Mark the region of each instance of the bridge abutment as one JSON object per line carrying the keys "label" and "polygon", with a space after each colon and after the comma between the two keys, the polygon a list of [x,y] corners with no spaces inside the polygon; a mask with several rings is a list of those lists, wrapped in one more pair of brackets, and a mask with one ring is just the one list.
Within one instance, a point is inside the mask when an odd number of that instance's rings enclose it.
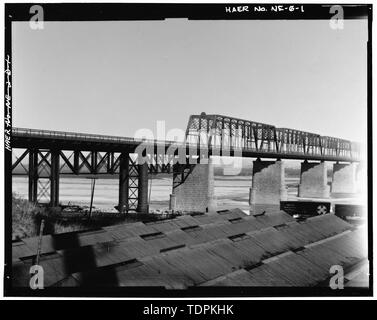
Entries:
{"label": "bridge abutment", "polygon": [[304,198],[328,198],[330,194],[330,188],[327,184],[327,170],[325,162],[309,162],[305,161],[301,163],[300,183],[298,191],[298,196]]}
{"label": "bridge abutment", "polygon": [[356,193],[356,163],[335,163],[333,166],[333,171],[331,189],[331,195],[336,197],[337,196],[350,195]]}
{"label": "bridge abutment", "polygon": [[216,200],[214,196],[214,171],[213,160],[210,158],[207,164],[202,163],[193,165],[178,164],[173,167],[173,191],[170,200],[170,209],[174,211],[193,212],[197,212],[216,211]]}
{"label": "bridge abutment", "polygon": [[287,196],[287,191],[285,185],[284,167],[284,163],[280,160],[276,161],[261,161],[259,159],[253,162],[252,185],[250,189],[249,202],[250,206],[262,204],[279,205],[281,200],[286,200]]}

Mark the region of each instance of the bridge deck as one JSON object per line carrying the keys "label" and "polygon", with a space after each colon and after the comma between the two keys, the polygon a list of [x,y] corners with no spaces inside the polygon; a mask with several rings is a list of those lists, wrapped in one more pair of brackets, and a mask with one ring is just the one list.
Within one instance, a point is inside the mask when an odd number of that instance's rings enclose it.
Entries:
{"label": "bridge deck", "polygon": [[12,148],[21,148],[26,149],[30,148],[47,149],[72,150],[108,152],[123,152],[121,151],[133,152],[141,144],[147,147],[152,147],[155,153],[161,150],[166,151],[173,146],[177,146],[174,154],[177,155],[179,148],[183,148],[187,155],[194,155],[205,154],[217,156],[246,157],[282,159],[312,160],[327,161],[332,161],[355,162],[359,160],[349,156],[315,154],[302,152],[288,151],[281,151],[251,148],[241,148],[230,146],[226,146],[222,148],[213,146],[208,147],[206,145],[194,143],[182,143],[171,141],[139,139],[128,137],[124,137],[92,134],[68,132],[19,128],[12,128]]}

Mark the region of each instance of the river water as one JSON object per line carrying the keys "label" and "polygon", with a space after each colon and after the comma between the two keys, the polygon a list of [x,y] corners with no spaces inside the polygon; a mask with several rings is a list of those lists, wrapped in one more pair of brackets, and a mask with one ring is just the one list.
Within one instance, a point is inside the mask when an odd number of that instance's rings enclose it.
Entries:
{"label": "river water", "polygon": [[[246,209],[248,208],[249,190],[251,183],[251,176],[215,176],[215,195],[220,209],[239,207]],[[77,177],[63,177],[60,178],[60,200],[61,204],[90,205],[92,179]],[[96,180],[93,204],[96,208],[103,209],[107,211],[113,211],[118,199],[118,180],[106,178]],[[150,193],[150,209],[167,209],[169,205],[169,197],[172,191],[172,177],[154,177],[149,179]],[[26,199],[28,194],[28,188],[27,177],[23,176],[15,176],[12,180],[12,186],[13,192]],[[288,195],[290,199],[295,199],[297,195],[297,186],[299,182],[299,177],[286,178],[286,184],[288,188]]]}

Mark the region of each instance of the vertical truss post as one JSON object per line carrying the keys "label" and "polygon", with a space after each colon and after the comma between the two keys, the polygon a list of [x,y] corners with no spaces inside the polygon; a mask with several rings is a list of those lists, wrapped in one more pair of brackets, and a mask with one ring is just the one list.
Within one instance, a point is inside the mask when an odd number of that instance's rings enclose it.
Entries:
{"label": "vertical truss post", "polygon": [[221,127],[220,142],[221,146],[220,144],[221,154],[224,147],[224,137],[223,137],[225,133],[225,131],[224,133],[225,127],[224,118],[222,118]]}
{"label": "vertical truss post", "polygon": [[59,150],[51,150],[51,161],[50,182],[50,204],[53,208],[59,205],[59,172],[60,166],[59,162],[60,158],[60,154]]}
{"label": "vertical truss post", "polygon": [[97,174],[99,169],[98,166],[98,153],[96,151],[92,151],[91,154],[91,174]]}
{"label": "vertical truss post", "polygon": [[118,211],[122,213],[128,212],[128,197],[129,175],[129,153],[127,152],[122,152],[119,157],[120,161],[119,168],[119,198]]}
{"label": "vertical truss post", "polygon": [[29,149],[29,160],[28,181],[28,200],[33,203],[37,202],[38,179],[38,150],[34,149]]}
{"label": "vertical truss post", "polygon": [[145,163],[141,165],[138,165],[139,169],[138,186],[138,201],[137,210],[135,211],[139,212],[148,213],[149,209],[148,198],[148,165],[145,161]]}
{"label": "vertical truss post", "polygon": [[108,156],[107,167],[108,172],[112,174],[115,172],[114,167],[114,152],[110,152]]}
{"label": "vertical truss post", "polygon": [[77,176],[79,173],[79,150],[75,150],[73,151],[74,153],[74,172]]}
{"label": "vertical truss post", "polygon": [[138,201],[139,185],[138,187],[139,179],[139,167],[137,163],[138,159],[133,160],[130,156],[129,160],[128,175],[128,211],[137,211]]}

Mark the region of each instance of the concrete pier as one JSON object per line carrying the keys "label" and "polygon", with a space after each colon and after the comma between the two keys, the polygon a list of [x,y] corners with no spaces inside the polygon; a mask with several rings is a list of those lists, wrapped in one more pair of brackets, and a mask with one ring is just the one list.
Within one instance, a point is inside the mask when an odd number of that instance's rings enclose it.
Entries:
{"label": "concrete pier", "polygon": [[284,163],[280,160],[276,161],[261,161],[259,159],[253,162],[253,169],[252,186],[250,189],[249,200],[249,204],[252,205],[262,204],[279,205],[281,200],[287,200],[287,191],[285,185],[284,167]]}
{"label": "concrete pier", "polygon": [[208,203],[207,208],[208,212],[213,212],[217,210],[217,203],[214,190],[214,184],[215,180],[214,173],[214,168],[213,159],[211,156],[208,160],[208,177],[207,175],[208,181]]}
{"label": "concrete pier", "polygon": [[298,192],[298,197],[309,198],[329,198],[330,192],[330,188],[327,184],[327,170],[325,162],[309,162],[305,161],[301,163],[301,167],[300,182]]}
{"label": "concrete pier", "polygon": [[333,172],[331,188],[331,194],[335,196],[351,195],[356,193],[356,163],[335,163],[333,166]]}
{"label": "concrete pier", "polygon": [[175,211],[198,212],[216,211],[216,200],[214,196],[214,171],[212,159],[209,159],[208,164],[201,163],[194,166],[189,174],[184,177],[184,181],[175,187],[170,198],[170,209]]}

